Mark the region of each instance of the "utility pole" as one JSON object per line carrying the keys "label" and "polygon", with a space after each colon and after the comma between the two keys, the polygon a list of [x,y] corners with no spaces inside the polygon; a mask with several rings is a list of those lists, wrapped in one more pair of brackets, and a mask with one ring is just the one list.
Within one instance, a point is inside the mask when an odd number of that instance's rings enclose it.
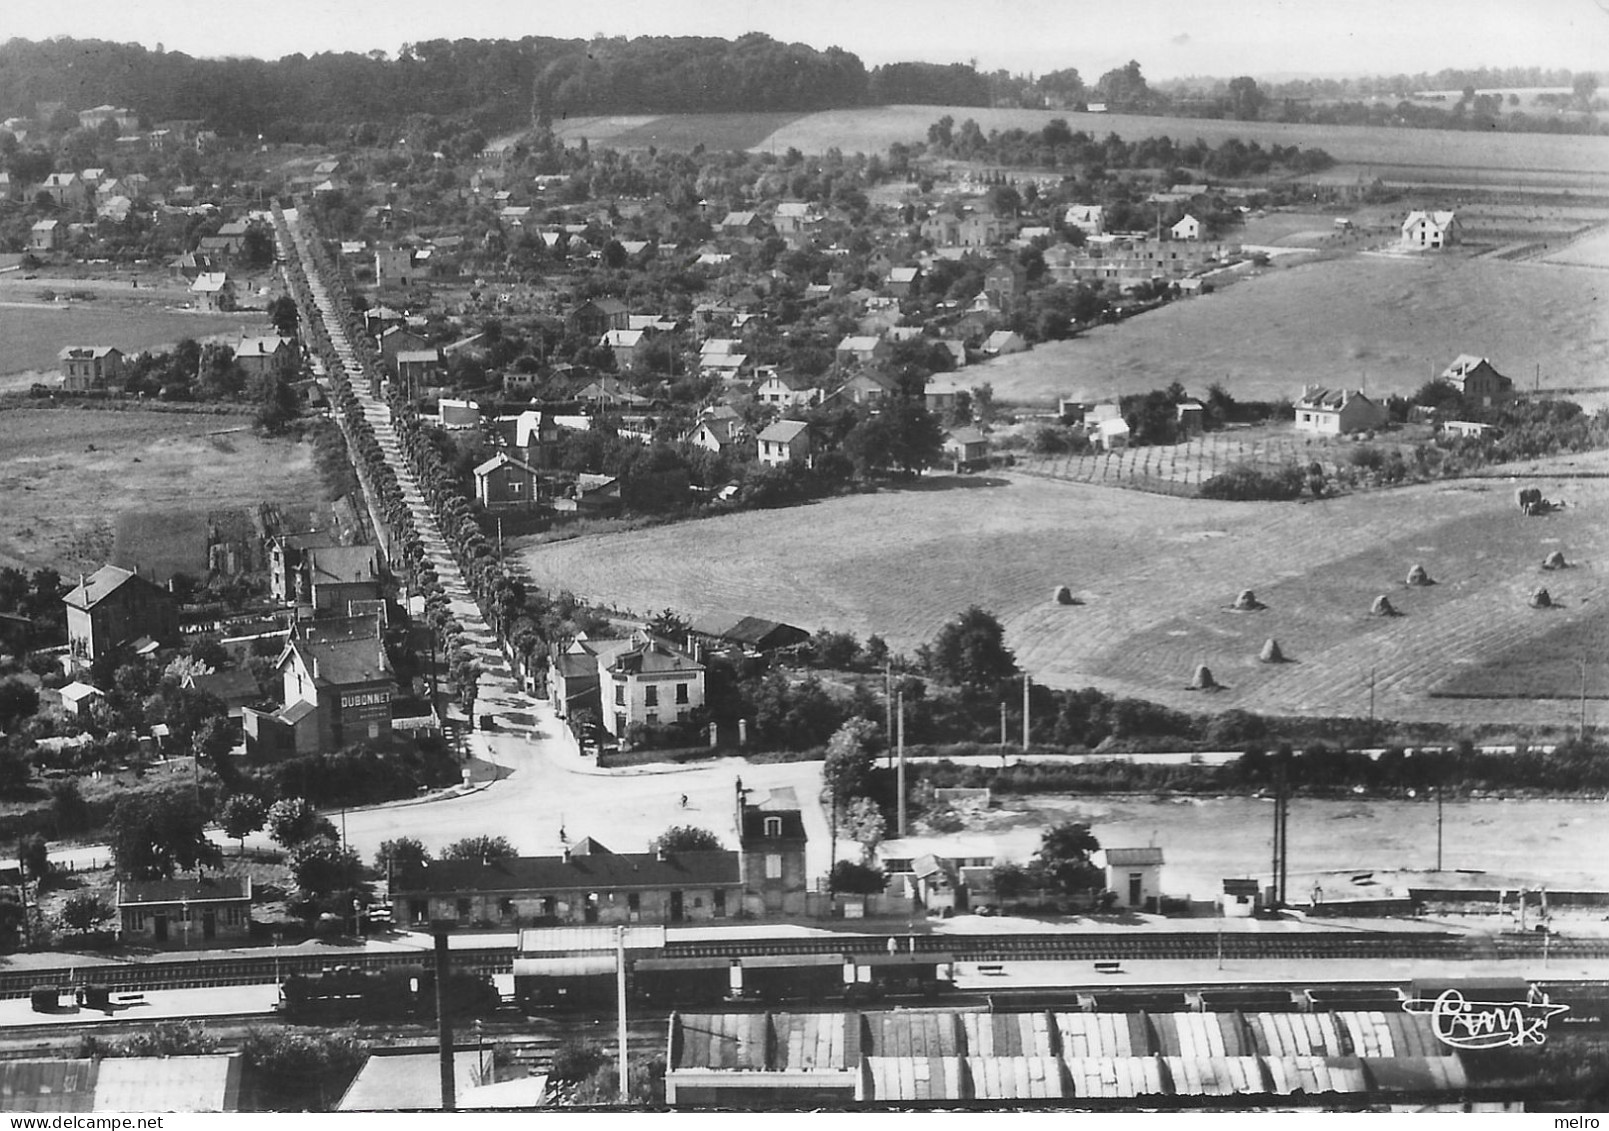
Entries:
{"label": "utility pole", "polygon": [[629,1095],[628,1072],[626,970],[623,926],[616,926],[616,945],[617,973],[616,985],[617,997],[617,1030],[619,1065],[619,1088],[618,1097],[621,1104],[627,1103]]}
{"label": "utility pole", "polygon": [[447,985],[451,968],[447,933],[444,926],[433,927],[435,967],[435,987],[440,1073],[441,1111],[456,1111],[456,1092],[453,1038],[448,1006],[449,997]]}
{"label": "utility pole", "polygon": [[893,740],[894,736],[892,676],[891,671],[891,660],[885,660],[885,739],[888,743],[888,755],[891,766],[893,758]]}
{"label": "utility pole", "polygon": [[899,838],[905,838],[907,830],[907,808],[905,742],[905,728],[903,704],[903,692],[898,696],[898,752],[896,788],[898,800],[897,811],[897,826]]}
{"label": "utility pole", "polygon": [[1030,743],[1030,693],[1031,677],[1024,672],[1023,681],[1023,716],[1022,745],[1024,753],[1028,751]]}
{"label": "utility pole", "polygon": [[1439,783],[1436,787],[1437,813],[1437,840],[1436,869],[1438,874],[1443,868],[1443,788]]}

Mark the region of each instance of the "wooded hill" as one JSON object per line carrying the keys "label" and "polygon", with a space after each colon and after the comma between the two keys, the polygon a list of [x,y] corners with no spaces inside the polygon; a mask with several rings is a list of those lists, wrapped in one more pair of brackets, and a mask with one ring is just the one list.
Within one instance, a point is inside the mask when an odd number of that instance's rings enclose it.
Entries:
{"label": "wooded hill", "polygon": [[68,112],[106,104],[134,109],[144,125],[171,120],[197,120],[227,136],[262,136],[269,142],[334,140],[356,128],[388,135],[415,115],[426,115],[489,131],[582,114],[815,111],[899,100],[983,106],[988,93],[972,68],[908,62],[868,71],[857,56],[833,47],[824,51],[751,33],[735,40],[696,37],[572,40],[532,37],[515,40],[435,40],[404,45],[395,60],[377,52],[287,56],[275,61],[246,58],[203,58],[96,40],[9,41],[0,46],[0,117],[35,115],[39,103],[63,103]]}

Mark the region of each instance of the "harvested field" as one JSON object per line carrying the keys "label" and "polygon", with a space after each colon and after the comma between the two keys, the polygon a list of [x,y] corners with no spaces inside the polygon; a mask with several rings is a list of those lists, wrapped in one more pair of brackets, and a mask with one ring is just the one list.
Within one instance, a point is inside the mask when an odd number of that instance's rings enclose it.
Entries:
{"label": "harvested field", "polygon": [[1478,169],[1483,187],[1500,187],[1509,171],[1521,172],[1527,182],[1552,173],[1573,184],[1582,173],[1604,188],[1609,188],[1609,169],[1604,168],[1604,138],[1589,136],[1472,132],[1292,124],[1034,110],[900,105],[806,114],[778,129],[754,148],[780,151],[790,146],[815,154],[835,146],[846,152],[884,152],[892,143],[925,140],[927,128],[948,113],[958,123],[972,117],[984,132],[1014,128],[1037,130],[1054,117],[1066,120],[1070,127],[1101,138],[1112,132],[1129,141],[1163,135],[1178,140],[1202,139],[1213,146],[1231,137],[1262,143],[1322,148],[1339,162],[1367,164],[1376,176],[1391,178],[1399,168],[1415,178]]}
{"label": "harvested field", "polygon": [[687,152],[701,144],[713,152],[740,151],[762,147],[766,138],[798,117],[794,112],[746,114],[676,115],[653,117],[575,119],[567,121],[554,132],[569,142],[585,136],[590,144],[619,149],[645,149],[649,147]]}
{"label": "harvested field", "polygon": [[31,569],[49,565],[69,574],[100,567],[121,548],[143,567],[185,564],[194,567],[194,538],[183,535],[209,512],[266,501],[293,500],[287,511],[316,506],[322,490],[308,446],[288,440],[269,440],[251,433],[247,417],[157,412],[29,408],[0,410],[0,496],[7,503],[0,513],[0,564]]}
{"label": "harvested field", "polygon": [[[1366,714],[1371,669],[1380,716],[1431,721],[1558,722],[1556,703],[1430,698],[1450,674],[1583,618],[1604,595],[1609,531],[1597,518],[1609,496],[1609,482],[1596,479],[1527,479],[1568,506],[1544,519],[1520,517],[1504,481],[1468,481],[1369,493],[1310,504],[1236,504],[1188,500],[1011,476],[933,479],[922,488],[835,500],[800,509],[752,513],[517,550],[535,582],[648,613],[668,606],[686,614],[742,613],[886,638],[905,653],[931,639],[946,619],[975,602],[999,614],[1021,661],[1038,679],[1055,686],[1095,686],[1202,711],[1240,707],[1281,714]],[[1539,612],[1526,604],[1543,556],[1557,545],[1579,566],[1549,579],[1565,607]],[[1205,661],[1227,690],[1210,694],[1184,690],[1194,665]],[[1259,665],[1257,651],[1272,635],[1294,662]],[[1391,619],[1368,617],[1370,601],[1384,593],[1405,615]],[[1230,610],[1236,594],[1249,587],[1268,608],[1251,613]],[[1413,564],[1422,562],[1437,585],[1409,590],[1404,579]],[[1048,596],[1064,584],[1082,604],[1060,605]],[[1588,717],[1609,717],[1602,700],[1594,700]],[[1575,693],[1574,665],[1560,695]]]}
{"label": "harvested field", "polygon": [[1381,178],[1396,184],[1444,184],[1491,190],[1508,187],[1541,191],[1609,191],[1609,169],[1604,168],[1604,138],[1589,136],[1472,132],[1269,123],[1018,109],[899,105],[828,111],[799,115],[780,113],[589,117],[566,119],[554,131],[564,139],[615,148],[691,148],[701,143],[714,152],[746,148],[780,153],[790,147],[815,155],[836,147],[846,153],[883,153],[893,144],[924,141],[929,126],[948,114],[959,124],[971,117],[985,132],[1015,128],[1038,130],[1054,117],[1098,138],[1112,132],[1129,141],[1162,135],[1185,142],[1199,138],[1214,146],[1231,137],[1260,143],[1322,148],[1348,168],[1334,184]]}
{"label": "harvested field", "polygon": [[1552,249],[1542,257],[1546,263],[1601,269],[1609,269],[1609,226],[1600,227],[1557,249]]}
{"label": "harvested field", "polygon": [[1303,384],[1365,386],[1372,394],[1411,393],[1463,352],[1486,356],[1523,386],[1530,384],[1539,365],[1543,388],[1600,385],[1609,369],[1609,327],[1599,307],[1606,282],[1600,272],[1450,256],[1391,257],[1370,255],[1266,268],[1218,293],[1182,301],[1066,342],[1049,343],[965,369],[968,382],[992,384],[997,400],[1022,404],[1048,404],[1065,395],[1092,400],[1161,388],[1178,379],[1199,396],[1216,380],[1241,400],[1296,396]]}

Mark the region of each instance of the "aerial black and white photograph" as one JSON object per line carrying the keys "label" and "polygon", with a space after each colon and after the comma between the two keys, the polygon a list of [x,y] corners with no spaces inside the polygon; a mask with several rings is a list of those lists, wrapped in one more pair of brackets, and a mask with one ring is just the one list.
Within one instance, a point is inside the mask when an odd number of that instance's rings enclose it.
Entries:
{"label": "aerial black and white photograph", "polygon": [[0,1114],[91,1119],[277,1113],[730,1119],[732,1113],[979,1114],[1488,1113],[1589,1129],[1609,1106],[1609,103],[1609,0],[1134,0],[1114,7],[1081,0],[622,0],[618,3],[79,0],[0,14]]}

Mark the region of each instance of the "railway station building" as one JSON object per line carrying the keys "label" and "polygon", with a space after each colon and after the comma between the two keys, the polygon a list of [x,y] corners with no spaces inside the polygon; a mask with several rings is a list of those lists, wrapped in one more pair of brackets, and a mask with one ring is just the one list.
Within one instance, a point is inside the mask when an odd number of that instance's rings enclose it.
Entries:
{"label": "railway station building", "polygon": [[223,941],[244,940],[250,936],[252,889],[250,877],[206,876],[117,884],[117,911],[122,941],[161,946],[197,946]]}

